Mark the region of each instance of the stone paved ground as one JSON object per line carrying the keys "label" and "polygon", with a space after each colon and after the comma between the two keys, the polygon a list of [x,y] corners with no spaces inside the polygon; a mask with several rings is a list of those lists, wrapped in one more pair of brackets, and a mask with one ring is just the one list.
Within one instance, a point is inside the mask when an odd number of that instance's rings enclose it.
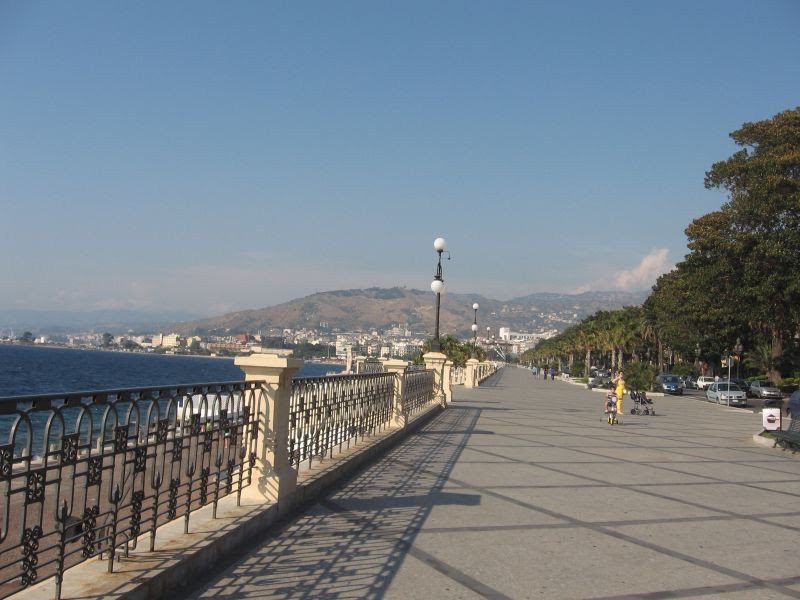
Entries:
{"label": "stone paved ground", "polygon": [[254,540],[251,551],[230,561],[186,593],[187,598],[549,598],[722,598],[732,600],[800,597],[800,455],[755,445],[751,436],[760,429],[761,415],[681,397],[654,398],[658,416],[623,416],[620,426],[607,426],[601,413],[604,395],[558,381],[535,381],[528,371],[508,367],[485,387],[473,390],[455,389],[453,405],[420,431],[266,540]]}

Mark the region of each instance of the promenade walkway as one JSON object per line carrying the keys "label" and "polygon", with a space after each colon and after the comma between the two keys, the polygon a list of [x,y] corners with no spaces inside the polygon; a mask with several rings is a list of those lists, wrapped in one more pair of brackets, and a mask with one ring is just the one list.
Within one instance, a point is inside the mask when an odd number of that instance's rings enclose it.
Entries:
{"label": "promenade walkway", "polygon": [[623,416],[620,426],[607,426],[600,411],[605,395],[558,381],[538,381],[523,369],[507,368],[480,389],[455,388],[453,405],[400,445],[270,537],[253,541],[252,548],[188,590],[186,598],[417,598],[421,599],[478,598],[723,598],[733,600],[800,597],[800,455],[755,445],[751,436],[760,429],[760,415],[681,397],[655,398],[657,416]]}

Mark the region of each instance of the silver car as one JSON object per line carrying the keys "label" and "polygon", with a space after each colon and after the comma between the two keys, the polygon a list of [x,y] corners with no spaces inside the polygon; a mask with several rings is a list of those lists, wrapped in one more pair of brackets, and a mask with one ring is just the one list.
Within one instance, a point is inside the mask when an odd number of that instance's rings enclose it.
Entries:
{"label": "silver car", "polygon": [[746,393],[735,384],[727,382],[717,382],[708,387],[706,391],[706,396],[709,401],[720,404],[747,406]]}
{"label": "silver car", "polygon": [[755,397],[765,399],[778,399],[782,398],[782,393],[771,381],[759,380],[753,380],[750,385],[750,393]]}

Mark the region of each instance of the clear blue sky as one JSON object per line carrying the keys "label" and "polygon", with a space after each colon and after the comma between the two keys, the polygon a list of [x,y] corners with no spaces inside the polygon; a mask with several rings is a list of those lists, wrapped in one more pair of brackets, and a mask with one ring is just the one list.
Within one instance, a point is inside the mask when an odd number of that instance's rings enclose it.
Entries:
{"label": "clear blue sky", "polygon": [[434,237],[445,236],[452,254],[443,274],[449,290],[505,299],[534,292],[645,288],[686,253],[684,229],[694,219],[719,207],[726,196],[703,188],[704,171],[736,150],[727,134],[744,124],[800,105],[800,3],[792,0],[745,1],[399,2],[0,1],[0,308],[170,308],[209,314],[267,306],[321,290],[400,285],[427,290],[435,269]]}

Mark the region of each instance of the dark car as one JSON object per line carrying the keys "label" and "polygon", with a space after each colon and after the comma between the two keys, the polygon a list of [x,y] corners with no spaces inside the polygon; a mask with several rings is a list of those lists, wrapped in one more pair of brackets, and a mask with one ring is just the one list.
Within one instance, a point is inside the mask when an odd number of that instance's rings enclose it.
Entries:
{"label": "dark car", "polygon": [[693,376],[689,375],[679,376],[679,377],[685,389],[697,389],[697,384],[696,380]]}
{"label": "dark car", "polygon": [[677,375],[667,374],[661,374],[656,377],[656,391],[660,391],[666,394],[681,395],[683,394],[683,386],[681,381]]}
{"label": "dark car", "polygon": [[593,375],[588,380],[587,386],[590,388],[605,388],[610,386],[611,382],[611,378],[607,376]]}
{"label": "dark car", "polygon": [[745,392],[747,396],[751,395],[750,389],[749,382],[739,378],[731,378],[728,380],[727,378],[726,380],[737,385],[739,388]]}

